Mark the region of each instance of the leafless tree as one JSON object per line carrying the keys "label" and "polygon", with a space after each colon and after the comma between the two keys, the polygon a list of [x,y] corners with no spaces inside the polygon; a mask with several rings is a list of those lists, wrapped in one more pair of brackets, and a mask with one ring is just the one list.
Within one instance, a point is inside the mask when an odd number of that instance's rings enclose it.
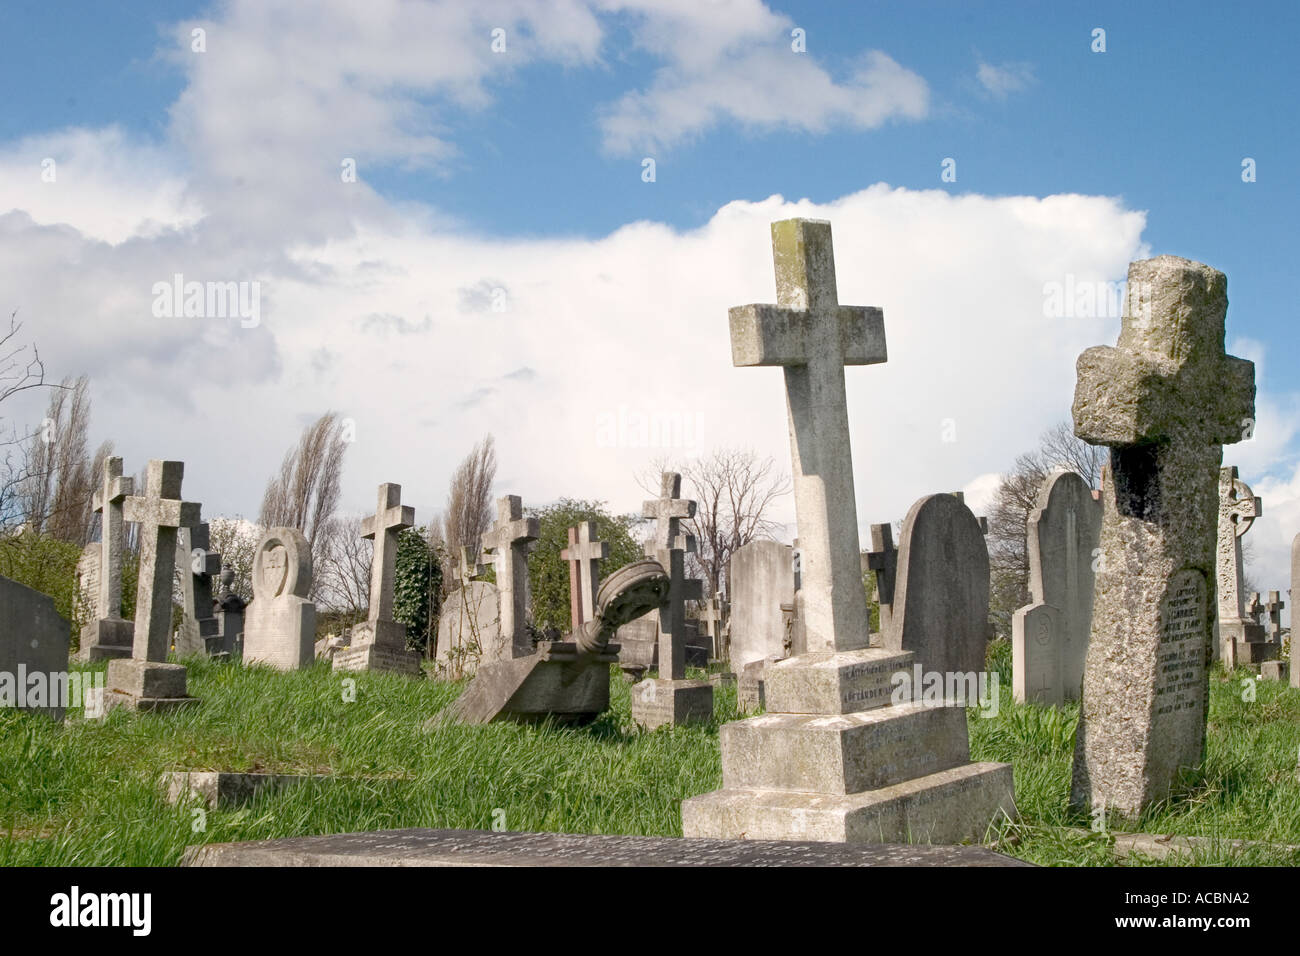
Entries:
{"label": "leafless tree", "polygon": [[341,474],[347,443],[343,436],[343,424],[336,412],[326,413],[305,429],[298,443],[286,453],[278,475],[268,480],[258,522],[265,528],[280,526],[292,527],[301,531],[312,546],[313,559],[320,559],[317,543],[327,532],[336,512],[341,495]]}
{"label": "leafless tree", "polygon": [[360,621],[368,609],[373,545],[372,541],[361,537],[361,517],[338,518],[331,522],[321,541],[320,554],[315,567],[313,596],[322,604],[332,609],[344,612],[355,622]]}
{"label": "leafless tree", "polygon": [[495,481],[497,466],[493,436],[489,434],[475,446],[458,467],[452,477],[442,520],[441,539],[445,546],[445,562],[443,578],[454,586],[456,578],[452,565],[459,557],[461,547],[467,547],[477,556],[480,540],[492,523],[492,488]]}
{"label": "leafless tree", "polygon": [[83,546],[91,540],[94,526],[91,499],[98,469],[112,450],[111,442],[102,444],[92,458],[87,454],[90,414],[89,379],[82,375],[75,380],[65,379],[51,394],[44,419],[38,431],[29,437],[26,458],[28,472],[18,492],[19,507],[32,530]]}
{"label": "leafless tree", "polygon": [[679,471],[683,477],[683,495],[697,501],[695,518],[682,520],[684,529],[696,538],[697,552],[687,557],[691,572],[705,578],[708,595],[717,594],[722,587],[730,557],[741,547],[754,540],[774,537],[781,527],[769,517],[773,503],[791,490],[790,481],[771,458],[760,458],[751,449],[721,448],[674,467],[667,458],[652,463],[652,470],[639,481],[646,491],[657,496],[660,492],[660,474],[665,471]]}

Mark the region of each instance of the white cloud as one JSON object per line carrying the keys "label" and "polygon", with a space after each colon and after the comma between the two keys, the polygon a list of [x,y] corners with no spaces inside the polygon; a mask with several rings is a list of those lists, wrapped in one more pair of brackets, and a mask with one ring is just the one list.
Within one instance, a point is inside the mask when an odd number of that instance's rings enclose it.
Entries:
{"label": "white cloud", "polygon": [[977,66],[976,78],[986,92],[996,98],[1003,99],[1012,93],[1024,91],[1035,83],[1035,77],[1033,66],[1027,63],[1004,63],[997,65],[982,61]]}

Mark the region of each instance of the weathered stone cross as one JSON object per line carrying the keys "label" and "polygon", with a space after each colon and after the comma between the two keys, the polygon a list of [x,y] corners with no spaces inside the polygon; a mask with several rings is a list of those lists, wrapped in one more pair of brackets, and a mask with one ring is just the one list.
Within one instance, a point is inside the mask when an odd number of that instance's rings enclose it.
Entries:
{"label": "weathered stone cross", "polygon": [[140,553],[133,653],[134,659],[165,663],[171,642],[172,591],[174,576],[177,532],[180,527],[192,528],[200,524],[201,504],[180,500],[185,463],[178,461],[151,460],[148,464],[145,495],[129,495],[123,499],[123,519],[139,524]]}
{"label": "weathered stone cross", "polygon": [[1129,817],[1167,794],[1181,767],[1195,766],[1203,759],[1208,689],[1206,659],[1211,640],[1209,590],[1215,574],[1216,524],[1222,445],[1243,440],[1254,419],[1254,365],[1225,353],[1226,277],[1204,264],[1169,256],[1130,263],[1127,298],[1117,346],[1088,348],[1078,358],[1073,414],[1076,436],[1111,450],[1103,481],[1101,550],[1076,747],[1071,803],[1083,807],[1103,805]]}
{"label": "weathered stone cross", "polygon": [[892,525],[886,524],[872,524],[870,528],[872,545],[871,550],[863,555],[863,571],[869,570],[875,572],[877,593],[879,608],[879,629],[882,636],[892,628],[892,608],[897,571],[898,553],[892,538]]}
{"label": "weathered stone cross", "polygon": [[[384,483],[378,486],[376,512],[362,520],[361,537],[375,541],[372,560],[368,618],[368,623],[393,620],[393,611],[398,537],[401,531],[414,525],[414,507],[401,505],[401,485],[394,483]],[[374,632],[377,638],[382,630],[375,627]]]}
{"label": "weathered stone cross", "polygon": [[846,306],[838,304],[830,222],[793,218],[771,224],[778,305],[744,305],[729,310],[733,360],[735,366],[783,366],[791,442],[793,482],[801,558],[804,624],[809,651],[862,649],[868,646],[868,617],[862,593],[859,540],[843,366],[883,363],[887,358],[883,314],[880,308]]}
{"label": "weathered stone cross", "polygon": [[643,502],[643,517],[657,519],[651,542],[647,543],[645,550],[647,556],[654,557],[659,551],[677,549],[692,553],[696,551],[697,542],[694,535],[680,531],[680,520],[694,517],[696,510],[696,501],[680,498],[681,486],[681,474],[673,472],[664,472],[661,476],[661,497]]}
{"label": "weathered stone cross", "polygon": [[561,552],[561,558],[570,564],[571,622],[575,635],[584,622],[594,620],[596,597],[600,583],[599,562],[609,557],[609,544],[598,540],[596,522],[587,520],[568,530],[568,547]]}
{"label": "weathered stone cross", "polygon": [[511,495],[497,499],[498,517],[492,528],[482,537],[480,550],[494,561],[499,599],[499,617],[501,633],[510,635],[514,656],[518,658],[532,653],[531,640],[526,628],[528,605],[528,573],[527,556],[541,533],[538,518],[523,518],[521,496]]}
{"label": "weathered stone cross", "polygon": [[1270,641],[1281,644],[1281,612],[1287,604],[1280,597],[1280,591],[1269,591],[1265,608],[1268,618],[1268,632]]}
{"label": "weathered stone cross", "polygon": [[123,501],[134,493],[134,478],[123,476],[123,460],[119,457],[110,457],[103,462],[101,485],[92,495],[92,506],[95,513],[101,514],[100,562],[96,600],[96,616],[101,619],[121,619],[122,564],[124,536]]}
{"label": "weathered stone cross", "polygon": [[1217,564],[1218,578],[1218,611],[1221,624],[1240,620],[1242,613],[1243,564],[1241,539],[1251,527],[1255,519],[1262,515],[1262,502],[1240,478],[1237,466],[1225,466],[1219,470],[1218,523],[1217,547],[1220,551]]}
{"label": "weathered stone cross", "polygon": [[695,546],[695,537],[680,532],[680,519],[694,517],[696,501],[680,498],[681,475],[673,472],[664,472],[661,477],[661,498],[643,503],[643,516],[657,518],[654,538],[646,548],[647,555],[655,558],[668,573],[670,584],[666,600],[659,612],[659,679],[664,680],[684,680],[685,674],[685,601],[703,600],[703,581],[685,578],[685,554]]}

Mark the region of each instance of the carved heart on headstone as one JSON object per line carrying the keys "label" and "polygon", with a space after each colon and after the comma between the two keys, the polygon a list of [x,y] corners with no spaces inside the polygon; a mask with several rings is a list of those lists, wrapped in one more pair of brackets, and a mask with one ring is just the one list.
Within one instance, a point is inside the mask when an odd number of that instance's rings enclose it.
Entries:
{"label": "carved heart on headstone", "polygon": [[282,544],[276,543],[271,545],[263,552],[261,572],[261,589],[266,597],[276,597],[282,593],[287,580],[288,565],[286,548]]}

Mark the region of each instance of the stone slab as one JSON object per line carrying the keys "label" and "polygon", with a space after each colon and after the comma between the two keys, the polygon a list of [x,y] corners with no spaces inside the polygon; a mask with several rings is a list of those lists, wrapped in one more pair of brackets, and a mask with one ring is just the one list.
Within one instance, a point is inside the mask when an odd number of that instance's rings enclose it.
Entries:
{"label": "stone slab", "polygon": [[631,713],[634,721],[649,730],[665,725],[679,725],[694,722],[706,722],[713,717],[713,684],[709,681],[650,679],[634,685],[631,690]]}
{"label": "stone slab", "polygon": [[850,795],[818,794],[780,791],[720,789],[682,802],[683,831],[686,836],[719,839],[775,839],[822,840],[843,843],[950,843],[983,841],[990,824],[1005,816],[1015,817],[1013,774],[1009,763],[972,763],[884,788]]}
{"label": "stone slab", "polygon": [[[0,670],[16,683],[21,666],[28,675],[43,674],[48,687],[58,676],[68,673],[71,623],[55,611],[53,598],[6,577],[0,577]],[[37,707],[25,705],[23,709],[41,712],[56,720],[62,720],[66,713],[61,701],[53,701],[54,706]],[[15,687],[15,703],[19,696]]]}
{"label": "stone slab", "polygon": [[770,657],[783,658],[793,652],[786,649],[787,634],[781,605],[795,602],[795,582],[792,547],[775,541],[758,540],[747,543],[735,551],[729,562],[728,589],[731,602],[730,651],[732,666],[739,671],[749,663]]}
{"label": "stone slab", "polygon": [[187,794],[193,794],[211,809],[222,809],[239,805],[250,800],[259,792],[279,789],[314,779],[328,779],[319,775],[251,773],[219,771],[181,771],[164,773],[160,781],[169,803],[176,804]]}
{"label": "stone slab", "polygon": [[1266,680],[1286,681],[1288,677],[1288,662],[1280,660],[1265,661],[1261,663],[1261,677]]}
{"label": "stone slab", "polygon": [[423,676],[420,654],[416,651],[402,649],[379,643],[368,643],[358,646],[352,646],[335,650],[331,666],[336,671],[378,671],[402,674],[414,677]]}
{"label": "stone slab", "polygon": [[914,660],[912,652],[875,648],[851,651],[809,653],[769,664],[764,671],[766,710],[787,714],[844,714],[865,711],[890,704],[894,687],[892,678],[895,673],[911,671]]}
{"label": "stone slab", "polygon": [[139,698],[187,698],[187,673],[184,665],[127,659],[110,661],[107,670],[106,686],[109,693],[118,693]]}
{"label": "stone slab", "polygon": [[134,632],[134,622],[120,619],[97,619],[90,622],[81,630],[80,647],[74,658],[82,662],[93,662],[131,657],[133,648]]}
{"label": "stone slab", "polygon": [[472,681],[459,698],[432,722],[435,726],[445,718],[467,723],[485,723],[493,721],[535,722],[549,717],[559,723],[588,723],[609,707],[609,664],[616,662],[620,647],[609,644],[603,653],[586,657],[581,656],[576,645],[568,642],[540,642],[535,655],[481,666]]}
{"label": "stone slab", "polygon": [[264,866],[287,867],[398,866],[613,867],[786,866],[845,867],[868,866],[1029,866],[1033,865],[979,846],[944,846],[710,839],[419,829],[409,829],[188,847],[182,866]]}

